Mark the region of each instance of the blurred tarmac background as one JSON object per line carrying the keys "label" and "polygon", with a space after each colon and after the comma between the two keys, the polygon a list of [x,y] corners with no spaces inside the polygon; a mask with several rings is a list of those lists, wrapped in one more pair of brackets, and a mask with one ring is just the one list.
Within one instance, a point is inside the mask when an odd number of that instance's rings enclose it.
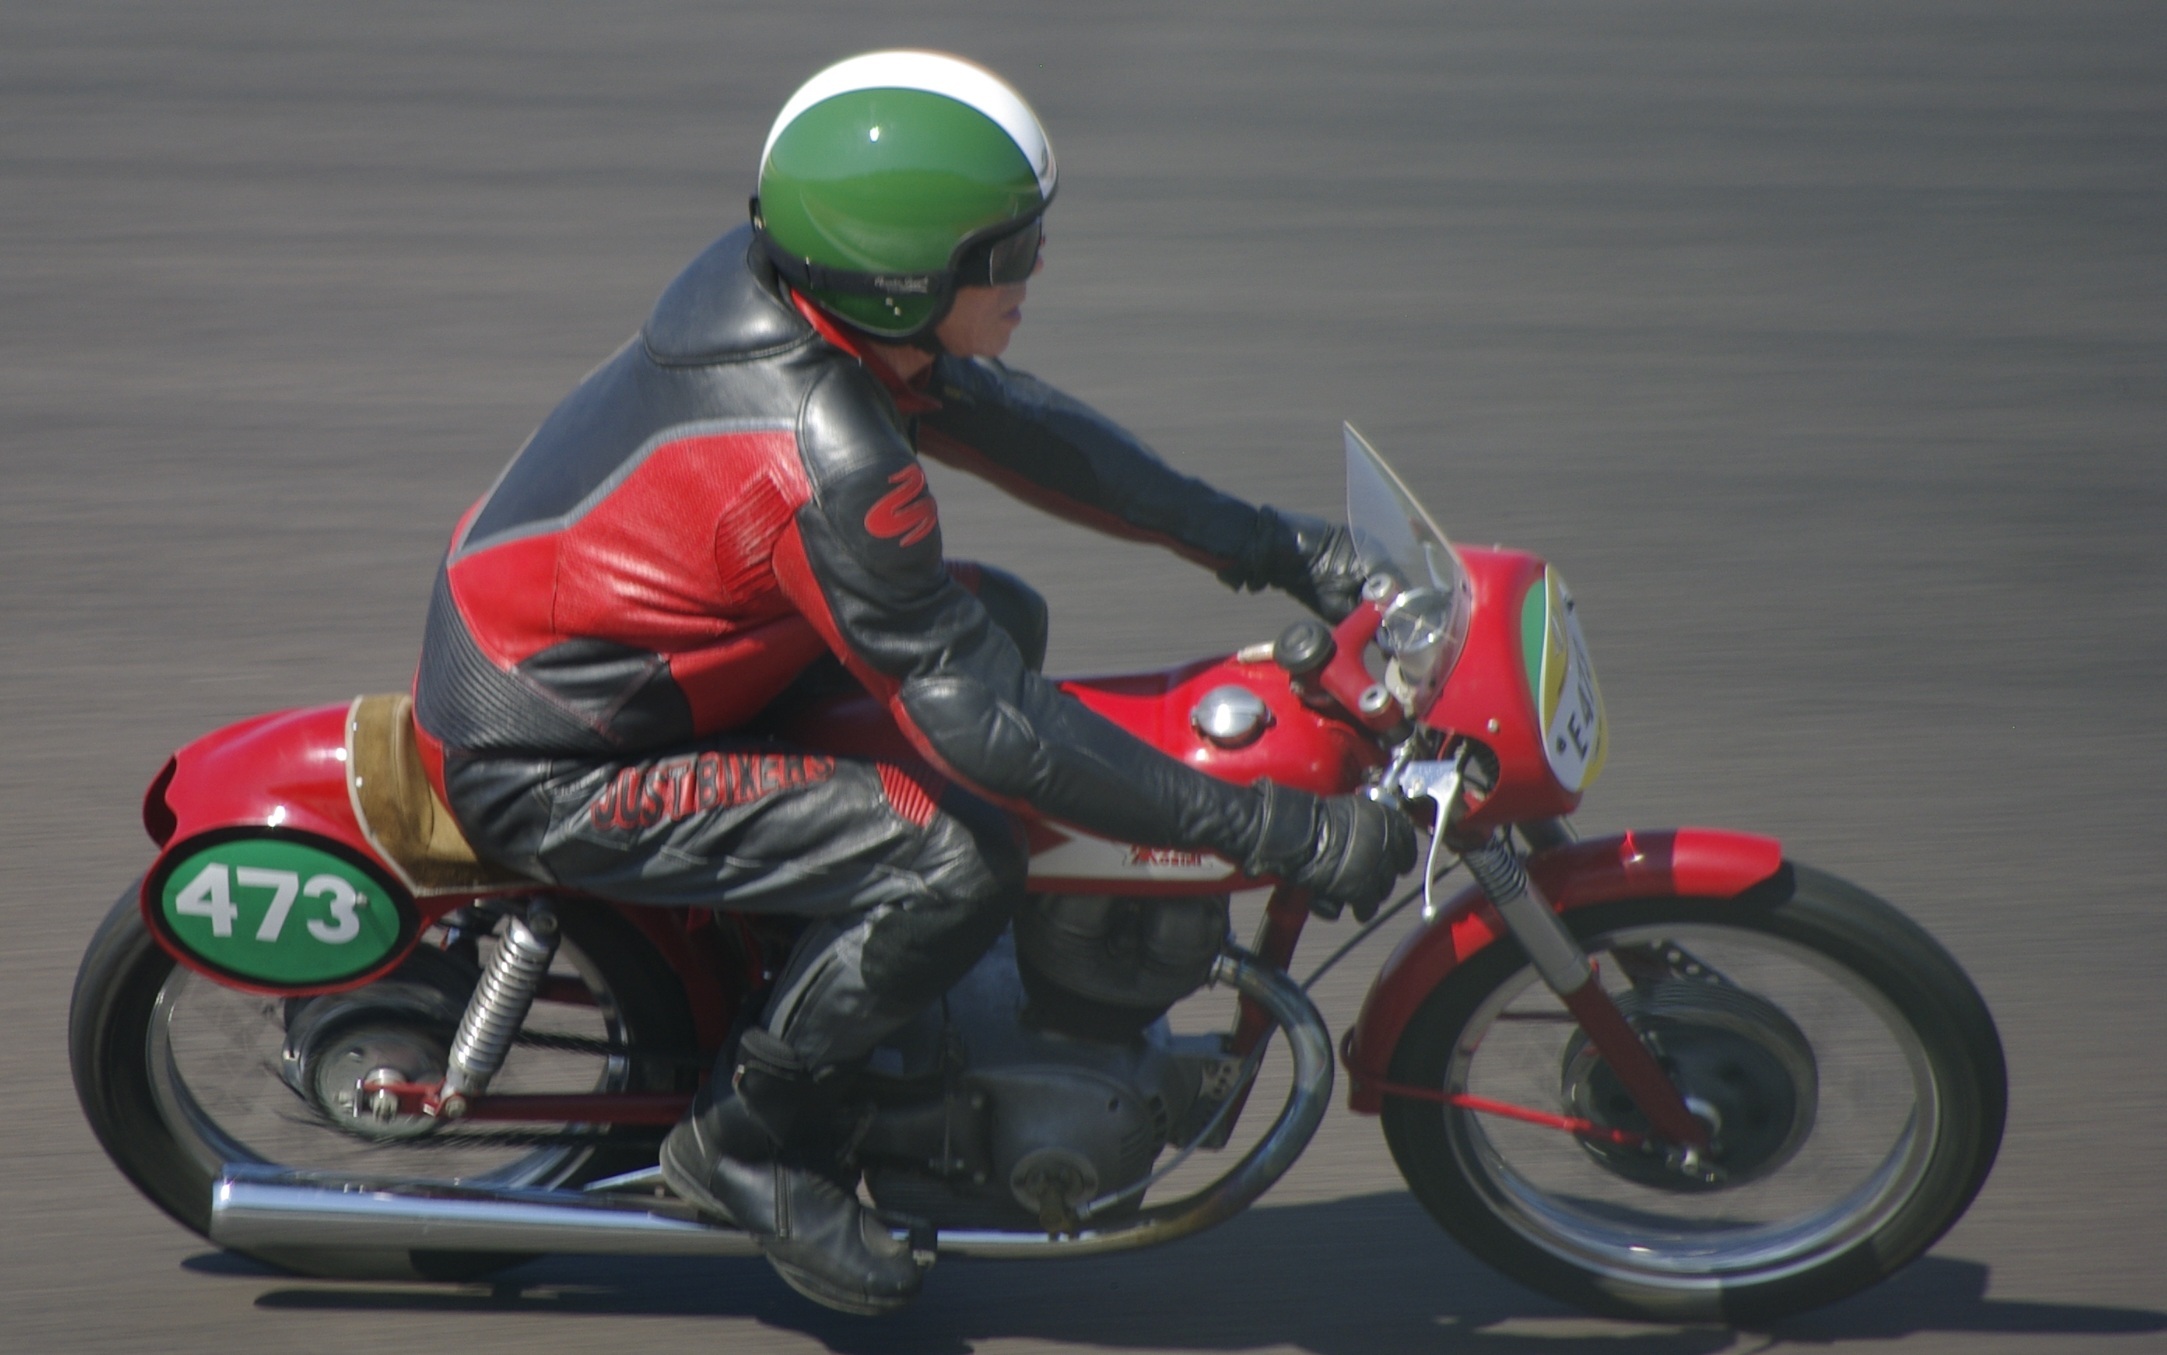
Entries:
{"label": "blurred tarmac background", "polygon": [[[0,1125],[0,1349],[13,1351],[582,1350],[1604,1352],[1669,1355],[1807,1344],[1989,1353],[2167,1350],[2162,704],[2167,704],[2167,10],[2147,3],[1492,3],[921,5],[114,3],[0,7]],[[1927,1259],[1878,1291],[1759,1334],[1594,1322],[1516,1289],[1455,1248],[1403,1195],[1374,1123],[1339,1112],[1269,1206],[1179,1249],[1052,1268],[943,1264],[914,1312],[871,1326],[812,1310],[756,1264],[540,1262],[495,1288],[337,1286],[277,1276],[219,1256],[136,1197],[90,1141],[67,1080],[63,1016],[76,959],[113,897],[149,859],[135,805],[171,747],[255,711],[406,687],[430,578],[452,523],[566,388],[630,332],[680,264],[742,216],[768,120],[795,84],[834,58],[887,44],[950,48],[1001,70],[1040,110],[1062,163],[1048,259],[1011,359],[1116,415],[1178,464],[1246,497],[1338,515],[1338,420],[1354,419],[1461,538],[1538,550],[1575,583],[1615,727],[1611,766],[1581,816],[1584,830],[1697,821],[1761,831],[1904,906],[1967,964],[2001,1021],[2014,1092],[2002,1162],[1968,1217]],[[1056,671],[1148,667],[1274,635],[1291,609],[1226,592],[1175,558],[1088,536],[937,471],[950,550],[1017,568],[1053,600]],[[1385,949],[1327,983],[1322,1006],[1344,1024]]]}

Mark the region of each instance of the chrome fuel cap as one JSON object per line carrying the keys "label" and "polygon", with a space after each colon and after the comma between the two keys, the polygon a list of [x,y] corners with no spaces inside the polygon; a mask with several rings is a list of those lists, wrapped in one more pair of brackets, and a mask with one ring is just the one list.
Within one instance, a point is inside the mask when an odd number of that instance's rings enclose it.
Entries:
{"label": "chrome fuel cap", "polygon": [[1262,698],[1244,686],[1226,685],[1210,690],[1198,702],[1191,712],[1191,724],[1201,736],[1218,746],[1228,748],[1243,746],[1255,740],[1270,722],[1270,712]]}

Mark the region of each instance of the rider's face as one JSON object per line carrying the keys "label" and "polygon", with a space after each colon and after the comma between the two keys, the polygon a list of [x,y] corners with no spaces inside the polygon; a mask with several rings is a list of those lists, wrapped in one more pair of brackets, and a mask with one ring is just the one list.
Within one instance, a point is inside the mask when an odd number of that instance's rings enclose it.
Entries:
{"label": "rider's face", "polygon": [[[959,357],[1000,357],[1022,320],[1022,306],[1028,289],[1028,282],[1004,286],[974,286],[957,288],[951,309],[934,330],[944,350]],[[1034,274],[1045,266],[1043,253],[1033,270]]]}

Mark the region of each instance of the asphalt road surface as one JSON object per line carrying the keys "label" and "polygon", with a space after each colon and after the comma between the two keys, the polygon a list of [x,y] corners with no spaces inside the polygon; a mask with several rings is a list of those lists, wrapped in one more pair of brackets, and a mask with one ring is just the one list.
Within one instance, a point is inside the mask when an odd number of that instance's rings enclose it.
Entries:
{"label": "asphalt road surface", "polygon": [[[0,1283],[0,1347],[10,1351],[583,1350],[1602,1352],[1665,1355],[1796,1346],[2010,1353],[2167,1350],[2167,905],[2160,783],[2167,688],[2167,11],[2154,4],[1534,4],[848,5],[107,3],[0,6]],[[912,1313],[869,1325],[809,1308],[756,1263],[537,1263],[495,1288],[335,1285],[283,1277],[222,1257],[157,1214],[112,1171],[84,1129],[65,1071],[64,1014],[75,962],[106,905],[147,859],[136,799],[170,747],[241,715],[407,684],[431,572],[451,524],[564,389],[627,334],[680,263],[741,216],[768,119],[797,81],[842,54],[895,43],[956,49],[1003,70],[1042,111],[1062,160],[1049,259],[1011,358],[1120,417],[1180,464],[1251,498],[1336,513],[1339,419],[1356,420],[1463,538],[1538,549],[1575,581],[1615,725],[1611,767],[1582,815],[1588,828],[1712,821],[1761,832],[1901,903],[1969,966],[2001,1022],[2014,1093],[2001,1164],[1968,1216],[1928,1257],[1880,1290],[1759,1334],[1591,1321],[1507,1283],[1445,1239],[1403,1194],[1374,1123],[1340,1111],[1268,1206],[1179,1249],[1058,1267],[939,1266]],[[1272,635],[1285,604],[1232,597],[1174,558],[1086,536],[948,475],[938,481],[952,550],[1018,567],[1054,601],[1056,669],[1146,667]],[[1370,971],[1350,964],[1323,999],[1344,1023]]]}

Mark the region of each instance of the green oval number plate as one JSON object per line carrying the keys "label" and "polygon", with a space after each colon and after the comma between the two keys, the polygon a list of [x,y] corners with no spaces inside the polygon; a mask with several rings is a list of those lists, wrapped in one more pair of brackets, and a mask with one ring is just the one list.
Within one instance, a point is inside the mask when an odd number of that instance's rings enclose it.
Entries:
{"label": "green oval number plate", "polygon": [[384,959],[402,939],[400,909],[364,872],[328,853],[297,842],[246,837],[217,844],[192,854],[166,875],[161,904],[169,933],[184,947],[216,967],[241,977],[278,985],[302,985],[334,981],[361,974]]}

